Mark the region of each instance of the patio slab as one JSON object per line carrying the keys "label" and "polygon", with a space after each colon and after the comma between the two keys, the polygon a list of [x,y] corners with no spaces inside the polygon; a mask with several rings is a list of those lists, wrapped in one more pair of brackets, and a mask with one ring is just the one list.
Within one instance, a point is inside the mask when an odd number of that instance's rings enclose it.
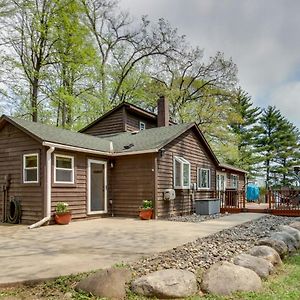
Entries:
{"label": "patio slab", "polygon": [[262,217],[264,214],[248,213],[241,213],[199,223],[172,222],[159,220],[143,221],[136,219],[114,218],[93,219],[93,220],[73,222],[66,226],[53,225],[30,230],[26,226],[20,225],[9,226],[0,224],[0,239],[1,243],[0,252],[0,286],[5,286],[13,284],[56,277],[63,275],[88,271],[109,267],[117,263],[134,261],[140,257],[171,249],[201,237],[205,237],[216,232]]}

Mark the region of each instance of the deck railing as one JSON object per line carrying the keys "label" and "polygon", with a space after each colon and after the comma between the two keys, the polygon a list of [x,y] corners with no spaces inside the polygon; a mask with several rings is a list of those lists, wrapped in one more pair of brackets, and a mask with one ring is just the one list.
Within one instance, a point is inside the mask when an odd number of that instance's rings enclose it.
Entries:
{"label": "deck railing", "polygon": [[269,209],[273,210],[282,211],[300,211],[300,189],[272,189],[267,192],[267,198],[269,205]]}
{"label": "deck railing", "polygon": [[217,191],[217,199],[218,197],[221,201],[220,204],[221,208],[235,208],[240,209],[245,208],[245,191],[241,190],[227,190],[223,191]]}

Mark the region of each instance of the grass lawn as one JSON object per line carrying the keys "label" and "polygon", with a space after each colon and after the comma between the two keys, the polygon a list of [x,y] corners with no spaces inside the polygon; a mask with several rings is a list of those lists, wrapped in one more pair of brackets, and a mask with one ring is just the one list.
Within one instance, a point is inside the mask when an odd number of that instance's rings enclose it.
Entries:
{"label": "grass lawn", "polygon": [[[262,292],[256,293],[239,293],[226,297],[209,296],[209,295],[202,297],[193,297],[189,300],[203,299],[212,300],[232,300],[241,299],[245,300],[249,299],[266,300],[300,300],[300,253],[298,253],[286,259],[283,266],[277,269],[276,274],[272,275],[264,283]],[[78,281],[88,275],[87,273],[83,273],[83,274],[61,277],[55,280],[33,286],[29,286],[14,288],[0,289],[0,299],[3,298],[13,299],[11,297],[15,297],[28,300],[31,299],[43,300],[50,299],[75,299],[79,300],[94,299],[100,299],[80,293],[75,292],[74,288]],[[132,300],[141,299],[138,297],[130,294],[128,298]]]}

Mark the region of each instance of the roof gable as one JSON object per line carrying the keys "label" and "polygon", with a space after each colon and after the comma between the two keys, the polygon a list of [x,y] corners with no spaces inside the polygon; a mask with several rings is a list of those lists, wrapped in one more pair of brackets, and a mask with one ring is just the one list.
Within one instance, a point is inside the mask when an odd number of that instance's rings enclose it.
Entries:
{"label": "roof gable", "polygon": [[100,117],[83,128],[78,131],[82,133],[97,124],[117,111],[122,109],[126,109],[127,111],[136,115],[138,115],[156,122],[157,116],[155,113],[150,112],[135,105],[127,102],[122,102],[122,103],[118,105]]}

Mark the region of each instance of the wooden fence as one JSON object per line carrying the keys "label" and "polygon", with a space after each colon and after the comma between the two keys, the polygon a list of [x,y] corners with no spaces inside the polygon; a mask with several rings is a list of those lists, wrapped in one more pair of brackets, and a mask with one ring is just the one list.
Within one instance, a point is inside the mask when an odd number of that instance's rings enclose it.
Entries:
{"label": "wooden fence", "polygon": [[300,189],[272,189],[274,190],[269,190],[267,193],[267,201],[269,205],[269,209],[271,213],[276,215],[295,216],[300,216]]}

